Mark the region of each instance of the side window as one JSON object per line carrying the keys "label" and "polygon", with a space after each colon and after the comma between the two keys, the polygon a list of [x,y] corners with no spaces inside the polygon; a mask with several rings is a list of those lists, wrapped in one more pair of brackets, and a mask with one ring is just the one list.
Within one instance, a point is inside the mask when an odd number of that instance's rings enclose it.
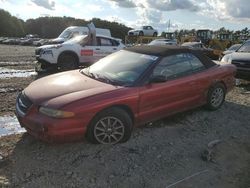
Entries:
{"label": "side window", "polygon": [[110,40],[112,41],[112,45],[115,46],[119,46],[119,42],[115,40]]}
{"label": "side window", "polygon": [[153,76],[158,75],[166,76],[167,79],[173,79],[188,75],[191,73],[192,73],[192,67],[190,62],[189,59],[186,54],[182,53],[183,54],[178,54],[169,56],[162,59],[162,60],[155,68],[153,72]]}
{"label": "side window", "polygon": [[96,43],[98,43],[102,46],[112,46],[112,43],[110,39],[104,38],[99,38],[99,41]]}
{"label": "side window", "polygon": [[79,32],[77,31],[75,31],[71,33],[69,38],[74,38],[74,37],[79,35]]}
{"label": "side window", "polygon": [[200,48],[200,45],[198,44],[193,45],[194,48]]}
{"label": "side window", "polygon": [[189,59],[190,62],[193,70],[195,72],[202,70],[206,69],[205,68],[205,67],[201,61],[195,56],[194,55],[189,53],[190,54],[186,54]]}

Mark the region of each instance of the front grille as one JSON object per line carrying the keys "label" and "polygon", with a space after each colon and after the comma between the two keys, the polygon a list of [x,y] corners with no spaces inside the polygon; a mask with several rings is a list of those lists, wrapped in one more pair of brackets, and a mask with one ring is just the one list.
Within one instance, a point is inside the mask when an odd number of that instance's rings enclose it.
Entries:
{"label": "front grille", "polygon": [[42,50],[42,48],[39,48],[35,50],[35,55],[40,55],[40,54]]}
{"label": "front grille", "polygon": [[17,112],[21,115],[25,115],[28,111],[32,104],[32,102],[24,93],[20,93],[17,98],[17,105],[16,103],[17,107],[16,105],[17,109]]}
{"label": "front grille", "polygon": [[238,60],[233,60],[232,63],[233,64],[237,67],[244,68],[250,68],[250,61]]}

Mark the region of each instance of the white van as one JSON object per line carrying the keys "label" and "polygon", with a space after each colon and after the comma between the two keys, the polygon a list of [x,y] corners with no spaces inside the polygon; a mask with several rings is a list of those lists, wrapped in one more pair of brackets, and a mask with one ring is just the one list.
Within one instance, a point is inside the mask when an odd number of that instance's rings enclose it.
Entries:
{"label": "white van", "polygon": [[[59,44],[64,42],[76,36],[81,35],[88,35],[89,30],[88,27],[76,26],[71,26],[67,28],[66,28],[58,37],[49,41],[50,44]],[[96,33],[97,35],[101,35],[109,37],[111,37],[111,33],[109,29],[96,28]]]}

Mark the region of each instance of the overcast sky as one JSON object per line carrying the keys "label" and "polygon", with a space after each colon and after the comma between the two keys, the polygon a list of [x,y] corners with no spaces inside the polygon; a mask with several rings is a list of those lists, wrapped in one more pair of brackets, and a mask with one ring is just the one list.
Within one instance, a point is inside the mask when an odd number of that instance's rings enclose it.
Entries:
{"label": "overcast sky", "polygon": [[116,21],[134,28],[141,25],[151,25],[161,31],[166,30],[168,25],[168,20],[171,19],[171,30],[180,29],[210,29],[215,30],[224,27],[231,30],[240,30],[246,27],[250,28],[250,0],[80,0],[82,1],[76,0],[0,0],[0,8],[7,10],[13,15],[25,20],[42,16],[69,16],[89,20],[94,17],[112,21]]}

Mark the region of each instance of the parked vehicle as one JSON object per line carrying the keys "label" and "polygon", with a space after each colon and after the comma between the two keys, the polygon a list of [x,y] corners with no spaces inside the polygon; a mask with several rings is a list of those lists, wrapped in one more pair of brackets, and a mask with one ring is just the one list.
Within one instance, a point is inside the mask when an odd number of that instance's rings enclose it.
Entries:
{"label": "parked vehicle", "polygon": [[34,40],[35,41],[38,41],[42,39],[39,38],[24,38],[20,40],[19,44],[22,45],[33,45]]}
{"label": "parked vehicle", "polygon": [[239,47],[236,51],[231,53],[224,56],[221,61],[224,62],[235,65],[237,68],[237,72],[236,77],[248,80],[250,80],[250,40],[248,40]]}
{"label": "parked vehicle", "polygon": [[235,66],[231,65],[218,65],[202,54],[186,48],[161,46],[139,46],[125,49],[110,55],[104,58],[87,68],[59,73],[42,78],[33,82],[21,92],[17,99],[16,108],[16,114],[21,126],[25,128],[29,134],[46,141],[65,141],[81,139],[86,135],[87,139],[93,143],[112,144],[125,141],[129,139],[132,130],[135,126],[156,120],[172,114],[200,106],[205,105],[208,109],[213,110],[220,108],[224,101],[226,93],[232,89],[235,83],[234,75],[236,70]]}
{"label": "parked vehicle", "polygon": [[37,41],[33,41],[33,45],[36,46],[40,46],[48,44],[48,39],[41,39]]}
{"label": "parked vehicle", "polygon": [[[49,44],[60,44],[68,40],[80,35],[88,35],[89,29],[88,31],[88,27],[75,26],[71,26],[67,28],[57,37],[57,38],[49,40],[48,43]],[[96,34],[105,36],[110,37],[111,37],[111,33],[109,29],[96,28]]]}
{"label": "parked vehicle", "polygon": [[128,35],[133,36],[133,35],[138,36],[152,36],[156,37],[158,35],[158,31],[156,30],[151,26],[143,26],[140,28],[128,31]]}
{"label": "parked vehicle", "polygon": [[24,37],[27,38],[39,38],[39,35],[35,34],[28,34]]}
{"label": "parked vehicle", "polygon": [[39,71],[47,71],[50,69],[59,69],[64,71],[67,70],[75,69],[79,67],[79,65],[86,66],[92,64],[102,58],[121,49],[126,46],[114,38],[101,35],[96,35],[96,31],[94,25],[91,25],[89,29],[90,29],[89,35],[80,35],[73,38],[67,41],[62,44],[52,45],[48,45],[42,46],[36,49],[35,54],[36,54],[36,58],[38,62],[36,70]]}
{"label": "parked vehicle", "polygon": [[203,43],[199,42],[186,42],[181,45],[181,46],[190,48],[201,52],[208,56],[210,58],[214,60],[218,60],[219,59],[219,55],[216,53],[215,53],[213,49],[205,47],[205,45]]}
{"label": "parked vehicle", "polygon": [[177,46],[178,44],[177,45],[177,40],[165,39],[156,39],[152,41],[147,45],[154,45],[159,46],[164,45],[162,46],[167,45],[172,45]]}
{"label": "parked vehicle", "polygon": [[223,52],[222,53],[220,57],[220,61],[224,55],[229,54],[237,50],[242,44],[235,44],[233,45],[229,48]]}
{"label": "parked vehicle", "polygon": [[19,38],[7,38],[7,39],[2,41],[2,44],[15,45],[19,44],[20,40]]}
{"label": "parked vehicle", "polygon": [[2,42],[8,39],[9,38],[5,37],[0,37],[0,43],[4,43]]}

